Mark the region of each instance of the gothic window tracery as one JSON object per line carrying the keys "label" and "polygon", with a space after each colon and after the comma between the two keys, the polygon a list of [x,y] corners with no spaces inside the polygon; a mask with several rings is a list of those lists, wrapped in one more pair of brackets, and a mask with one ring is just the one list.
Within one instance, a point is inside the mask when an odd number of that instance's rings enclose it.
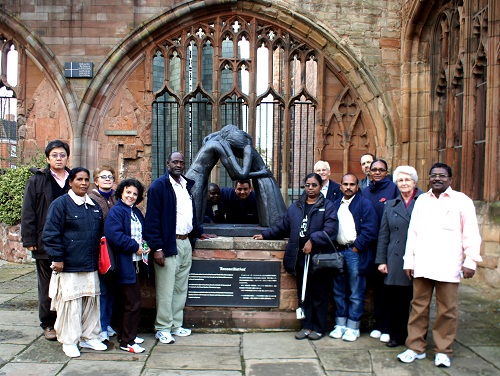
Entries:
{"label": "gothic window tracery", "polygon": [[[431,93],[431,144],[439,161],[447,163],[452,167],[454,173],[453,182],[454,189],[463,190],[476,199],[482,199],[484,195],[484,167],[485,163],[486,91],[486,71],[487,9],[487,5],[475,4],[479,7],[472,17],[466,17],[466,6],[474,6],[473,2],[465,3],[459,0],[447,4],[441,11],[435,23],[434,33],[431,43],[431,84],[433,89]],[[461,174],[464,170],[472,171],[472,177]],[[470,72],[472,80],[465,80],[466,72]]]}
{"label": "gothic window tracery", "polygon": [[[152,82],[156,100],[153,105],[153,178],[164,173],[166,159],[171,150],[183,150],[188,166],[198,151],[204,137],[227,124],[233,124],[249,133],[254,139],[255,144],[291,203],[301,192],[301,180],[313,167],[316,137],[318,94],[318,52],[285,29],[249,17],[233,16],[218,16],[173,32],[170,36],[158,43],[151,55],[153,78]],[[222,170],[219,180],[226,179]]]}

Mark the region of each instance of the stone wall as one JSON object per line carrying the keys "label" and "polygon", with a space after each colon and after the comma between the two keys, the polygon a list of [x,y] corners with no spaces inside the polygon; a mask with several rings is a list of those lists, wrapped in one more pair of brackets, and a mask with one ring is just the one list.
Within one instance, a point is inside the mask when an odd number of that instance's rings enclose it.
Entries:
{"label": "stone wall", "polygon": [[23,247],[22,247],[20,231],[20,225],[9,226],[4,224],[5,223],[0,223],[0,259],[10,262],[21,263],[29,263],[33,261],[30,253]]}

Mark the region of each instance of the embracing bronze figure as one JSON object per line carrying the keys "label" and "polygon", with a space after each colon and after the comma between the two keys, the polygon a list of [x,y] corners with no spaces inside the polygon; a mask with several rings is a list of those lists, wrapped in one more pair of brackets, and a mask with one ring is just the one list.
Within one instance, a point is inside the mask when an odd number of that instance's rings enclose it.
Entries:
{"label": "embracing bronze figure", "polygon": [[[195,184],[192,190],[193,198],[197,204],[196,215],[199,223],[203,223],[203,216],[205,211],[208,181],[211,172],[216,163],[220,160],[232,180],[251,179],[256,193],[257,205],[260,225],[268,227],[280,220],[286,211],[286,207],[277,183],[272,174],[257,151],[252,145],[252,139],[247,133],[239,129],[234,125],[227,125],[219,131],[206,136],[193,162],[186,174],[187,177],[194,180]],[[242,165],[240,165],[237,158],[242,159]]]}

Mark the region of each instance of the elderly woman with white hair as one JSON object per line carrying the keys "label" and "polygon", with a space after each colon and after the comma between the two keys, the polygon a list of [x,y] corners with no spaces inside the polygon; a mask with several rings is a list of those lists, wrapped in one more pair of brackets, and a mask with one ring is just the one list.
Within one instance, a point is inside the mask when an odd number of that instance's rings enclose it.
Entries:
{"label": "elderly woman with white hair", "polygon": [[404,344],[407,336],[407,326],[413,293],[412,282],[407,276],[403,268],[403,259],[411,214],[416,200],[422,192],[417,186],[418,178],[415,168],[408,166],[398,166],[393,174],[393,180],[397,185],[400,191],[400,196],[392,200],[387,201],[380,226],[375,263],[378,264],[378,270],[385,275],[384,280],[386,311],[390,340],[386,345],[390,347],[396,347]]}

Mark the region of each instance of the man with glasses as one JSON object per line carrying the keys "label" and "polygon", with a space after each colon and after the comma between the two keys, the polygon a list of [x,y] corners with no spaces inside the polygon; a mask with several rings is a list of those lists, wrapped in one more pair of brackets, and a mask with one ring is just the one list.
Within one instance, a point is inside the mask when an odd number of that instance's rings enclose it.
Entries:
{"label": "man with glasses", "polygon": [[42,235],[49,207],[52,201],[68,192],[69,188],[67,180],[69,173],[67,165],[70,152],[68,144],[59,140],[55,140],[48,143],[45,152],[48,164],[45,169],[33,169],[34,175],[30,177],[25,187],[21,223],[21,235],[24,247],[32,252],[32,256],[36,261],[38,285],[38,302],[40,325],[44,331],[44,335],[47,340],[57,340],[56,333],[54,329],[56,318],[56,312],[50,310],[51,302],[49,295],[49,285],[52,273],[51,262],[44,250],[44,246],[42,242]]}
{"label": "man with glasses", "polygon": [[322,187],[321,192],[325,198],[331,200],[332,202],[342,197],[342,192],[339,184],[334,181],[330,179],[331,172],[329,163],[325,161],[320,160],[315,163],[314,168],[314,172],[320,175],[322,179]]}
{"label": "man with glasses", "polygon": [[452,178],[452,169],[444,163],[436,163],[431,167],[429,176],[431,189],[416,201],[409,226],[403,267],[409,278],[413,280],[413,299],[408,325],[407,350],[397,356],[403,363],[410,363],[417,359],[425,359],[427,342],[426,338],[429,322],[429,309],[433,292],[435,291],[437,307],[437,314],[432,331],[433,335],[436,366],[450,367],[451,363],[449,356],[452,352],[451,346],[456,336],[458,309],[458,286],[461,278],[470,278],[474,276],[477,263],[481,261],[480,250],[481,240],[473,201],[463,193],[455,191],[451,188]]}

